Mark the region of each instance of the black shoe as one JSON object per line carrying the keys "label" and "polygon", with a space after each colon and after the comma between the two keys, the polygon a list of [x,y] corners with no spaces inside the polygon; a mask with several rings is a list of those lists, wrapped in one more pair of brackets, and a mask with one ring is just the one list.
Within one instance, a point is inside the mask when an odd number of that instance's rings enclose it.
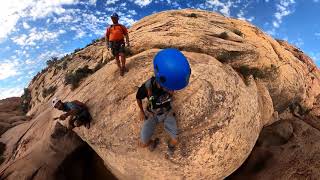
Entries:
{"label": "black shoe", "polygon": [[83,125],[88,129],[90,129],[90,122],[88,122]]}
{"label": "black shoe", "polygon": [[167,153],[168,157],[172,157],[174,155],[175,147],[176,146],[172,145],[168,142],[168,146]]}
{"label": "black shoe", "polygon": [[151,152],[154,151],[157,146],[160,142],[160,140],[161,139],[157,138],[151,142],[149,146],[149,149]]}

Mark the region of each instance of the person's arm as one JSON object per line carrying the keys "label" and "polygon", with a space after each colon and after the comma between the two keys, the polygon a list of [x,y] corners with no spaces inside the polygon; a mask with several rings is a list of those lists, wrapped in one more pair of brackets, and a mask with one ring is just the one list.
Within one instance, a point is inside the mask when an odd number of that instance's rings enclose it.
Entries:
{"label": "person's arm", "polygon": [[130,46],[129,37],[128,32],[125,36],[126,40],[126,43],[129,48]]}
{"label": "person's arm", "polygon": [[67,117],[71,116],[75,116],[78,112],[78,110],[76,109],[72,109],[74,110],[70,110],[70,111],[66,113],[61,115],[60,118],[61,120],[65,120]]}
{"label": "person's arm", "polygon": [[105,40],[107,48],[109,49],[109,39],[110,31],[108,27],[107,29],[105,37]]}
{"label": "person's arm", "polygon": [[76,115],[79,111],[78,109],[74,109],[66,113],[67,116],[71,116],[72,114],[72,116]]}
{"label": "person's arm", "polygon": [[142,100],[140,99],[136,99],[137,101],[138,106],[140,110],[140,113],[145,114],[144,112],[143,103],[142,105]]}
{"label": "person's arm", "polygon": [[152,89],[151,88],[147,88],[147,90],[148,100],[152,95]]}
{"label": "person's arm", "polygon": [[144,111],[143,104],[142,105],[142,100],[140,99],[136,99],[137,101],[138,106],[140,110],[140,114],[139,112],[140,116],[140,120],[144,120],[148,118],[147,117]]}
{"label": "person's arm", "polygon": [[128,47],[130,46],[129,37],[127,28],[125,26],[121,25],[123,32],[124,36],[125,34],[126,43]]}
{"label": "person's arm", "polygon": [[174,93],[174,92],[175,91],[167,91],[172,97]]}

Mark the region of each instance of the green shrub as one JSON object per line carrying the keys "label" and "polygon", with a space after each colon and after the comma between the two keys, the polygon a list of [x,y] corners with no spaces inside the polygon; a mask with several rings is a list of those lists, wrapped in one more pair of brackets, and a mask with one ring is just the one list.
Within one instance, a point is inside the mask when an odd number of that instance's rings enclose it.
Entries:
{"label": "green shrub", "polygon": [[84,47],[87,47],[96,43],[97,42],[99,42],[101,38],[96,38],[98,39],[94,39],[91,41],[92,42],[88,44]]}
{"label": "green shrub", "polygon": [[62,69],[65,70],[67,69],[68,65],[67,61],[65,59],[62,64]]}
{"label": "green shrub", "polygon": [[74,50],[74,53],[76,53],[82,50],[82,48],[78,48]]}
{"label": "green shrub", "polygon": [[61,70],[62,68],[62,66],[56,66],[56,70]]}
{"label": "green shrub", "polygon": [[228,63],[230,61],[235,59],[244,54],[244,52],[238,51],[224,51],[226,52],[222,52],[215,58],[219,61],[223,63]]}
{"label": "green shrub", "polygon": [[257,67],[250,68],[246,65],[242,65],[244,66],[240,66],[238,69],[238,71],[245,77],[249,77],[247,76],[253,75],[254,78],[265,78],[266,76],[265,72],[260,69],[256,68]]}
{"label": "green shrub", "polygon": [[41,74],[40,73],[39,71],[33,78],[32,77],[31,83],[35,82]]}
{"label": "green shrub", "polygon": [[197,14],[193,13],[190,14],[186,16],[188,17],[195,18],[197,18]]}
{"label": "green shrub", "polygon": [[6,144],[1,142],[0,143],[0,166],[5,160],[5,155],[4,155],[6,148]]}
{"label": "green shrub", "polygon": [[89,75],[93,73],[93,70],[88,68],[88,65],[87,65],[82,68],[77,69],[75,72],[71,73],[67,73],[65,77],[65,83],[66,85],[71,84],[71,88],[74,89],[76,89],[79,85],[80,81],[85,78]]}
{"label": "green shrub", "polygon": [[221,35],[220,33],[218,37],[223,39],[227,39],[229,36],[227,32],[222,32]]}
{"label": "green shrub", "polygon": [[245,65],[239,67],[235,69],[246,78],[250,76],[251,75],[256,79],[272,78],[276,75],[278,74],[278,70],[276,66],[272,64],[270,67],[266,67],[261,69],[254,67],[250,68],[249,66]]}
{"label": "green shrub", "polygon": [[128,57],[132,56],[133,54],[133,53],[130,48],[126,47],[125,47],[124,51],[125,49],[125,56]]}
{"label": "green shrub", "polygon": [[59,58],[57,57],[51,57],[51,59],[46,61],[47,66],[49,67],[53,65],[54,65],[59,62]]}
{"label": "green shrub", "polygon": [[42,97],[45,98],[49,95],[53,95],[55,92],[57,88],[56,86],[50,86],[47,90],[45,87],[42,91]]}
{"label": "green shrub", "polygon": [[25,88],[24,91],[23,95],[21,97],[21,108],[24,113],[26,113],[31,109],[31,105],[30,103],[32,98],[31,95],[31,91],[27,88]]}
{"label": "green shrub", "polygon": [[106,64],[107,64],[107,62],[103,62],[101,61],[94,67],[93,71],[95,72],[99,70]]}
{"label": "green shrub", "polygon": [[233,33],[237,34],[239,36],[243,37],[244,34],[240,31],[241,30],[236,29],[231,30],[233,31]]}

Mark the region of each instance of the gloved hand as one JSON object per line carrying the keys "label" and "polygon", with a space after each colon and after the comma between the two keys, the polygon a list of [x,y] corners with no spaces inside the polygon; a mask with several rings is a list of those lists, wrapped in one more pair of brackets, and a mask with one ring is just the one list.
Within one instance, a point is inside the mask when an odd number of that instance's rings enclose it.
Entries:
{"label": "gloved hand", "polygon": [[65,120],[67,118],[66,114],[62,114],[59,118],[61,120]]}
{"label": "gloved hand", "polygon": [[106,46],[108,50],[110,50],[109,46],[109,42],[106,42]]}
{"label": "gloved hand", "polygon": [[107,49],[110,50],[112,47],[112,43],[110,42],[106,42]]}
{"label": "gloved hand", "polygon": [[150,96],[148,99],[149,105],[150,103],[150,108],[153,109],[153,106],[155,102],[154,103],[155,97],[154,96]]}

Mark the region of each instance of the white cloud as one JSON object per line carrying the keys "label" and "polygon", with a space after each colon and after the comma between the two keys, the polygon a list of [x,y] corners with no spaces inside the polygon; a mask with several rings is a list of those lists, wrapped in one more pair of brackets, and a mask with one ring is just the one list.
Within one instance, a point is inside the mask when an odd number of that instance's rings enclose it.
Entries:
{"label": "white cloud", "polygon": [[292,9],[292,5],[294,5],[296,3],[295,0],[280,0],[278,4],[276,5],[277,9],[277,10],[274,15],[275,19],[273,23],[273,27],[275,28],[279,28],[282,22],[282,19],[286,16],[290,15],[294,10]]}
{"label": "white cloud", "polygon": [[318,65],[320,62],[320,52],[315,53],[317,52],[312,52],[311,51],[310,56]]}
{"label": "white cloud", "polygon": [[17,23],[19,19],[24,18],[30,18],[35,19],[42,18],[48,15],[53,13],[60,14],[66,11],[62,7],[62,5],[65,5],[78,3],[78,0],[12,0],[8,1],[1,1],[0,12],[0,41],[6,40],[7,35],[14,31]]}
{"label": "white cloud", "polygon": [[38,41],[46,42],[57,39],[60,35],[66,33],[66,31],[64,30],[60,30],[57,32],[50,32],[47,30],[41,31],[31,30],[31,33],[27,35],[25,34],[20,35],[22,36],[10,38],[12,39],[12,41],[21,46],[36,46]]}
{"label": "white cloud", "polygon": [[304,44],[304,42],[302,38],[297,38],[297,39],[290,42],[299,48],[301,48]]}
{"label": "white cloud", "polygon": [[89,0],[89,4],[94,5],[96,5],[97,0]]}
{"label": "white cloud", "polygon": [[46,61],[52,57],[59,57],[63,56],[63,53],[53,50],[54,51],[47,51],[43,53],[42,53],[36,58],[40,60],[38,61]]}
{"label": "white cloud", "polygon": [[28,59],[25,61],[26,66],[27,65],[37,64],[36,63],[36,61]]}
{"label": "white cloud", "polygon": [[106,3],[106,5],[114,4],[120,0],[107,0]]}
{"label": "white cloud", "polygon": [[[52,21],[55,23],[67,23],[74,22],[78,22],[78,21],[77,19],[72,17],[72,16],[68,14],[59,18],[56,18]],[[50,23],[50,19],[46,20],[49,22],[47,23]]]}
{"label": "white cloud", "polygon": [[244,15],[244,11],[242,10],[241,9],[237,15],[238,19],[247,21],[252,22],[255,18],[251,16],[252,17],[246,18]]}
{"label": "white cloud", "polygon": [[3,99],[10,97],[20,97],[23,93],[23,88],[18,88],[18,87],[16,88],[0,88],[0,100]]}
{"label": "white cloud", "polygon": [[132,15],[137,15],[137,12],[134,10],[129,10],[128,13]]}
{"label": "white cloud", "polygon": [[219,7],[220,9],[219,11],[223,14],[227,16],[230,16],[230,9],[232,5],[232,2],[230,1],[225,2],[221,2],[218,0],[209,0],[206,2],[212,6]]}
{"label": "white cloud", "polygon": [[134,3],[140,6],[141,7],[143,7],[148,5],[153,1],[151,0],[134,0]]}
{"label": "white cloud", "polygon": [[320,32],[316,33],[315,32],[315,37],[316,35],[319,39],[320,35]]}
{"label": "white cloud", "polygon": [[85,36],[86,34],[86,32],[82,30],[78,30],[76,33],[76,35],[74,39],[79,39]]}
{"label": "white cloud", "polygon": [[6,62],[4,62],[0,63],[0,70],[1,68],[0,75],[0,80],[3,80],[13,76],[16,76],[18,73],[18,69],[17,65],[18,65],[16,61],[11,61],[13,62],[8,61]]}
{"label": "white cloud", "polygon": [[277,21],[273,21],[273,23],[272,23],[275,28],[279,28],[280,25],[279,24]]}
{"label": "white cloud", "polygon": [[230,16],[230,9],[233,7],[237,7],[237,3],[238,5],[240,2],[239,0],[235,1],[228,0],[223,2],[219,0],[206,0],[205,2],[200,4],[194,5],[191,3],[187,3],[187,5],[189,8],[204,9],[202,10],[218,11],[222,13],[222,14],[226,16]]}
{"label": "white cloud", "polygon": [[23,25],[24,29],[30,29],[30,25],[28,23],[24,22],[23,21]]}
{"label": "white cloud", "polygon": [[124,17],[122,18],[121,19],[121,23],[128,26],[134,25],[133,24],[137,21],[131,18],[125,17]]}

